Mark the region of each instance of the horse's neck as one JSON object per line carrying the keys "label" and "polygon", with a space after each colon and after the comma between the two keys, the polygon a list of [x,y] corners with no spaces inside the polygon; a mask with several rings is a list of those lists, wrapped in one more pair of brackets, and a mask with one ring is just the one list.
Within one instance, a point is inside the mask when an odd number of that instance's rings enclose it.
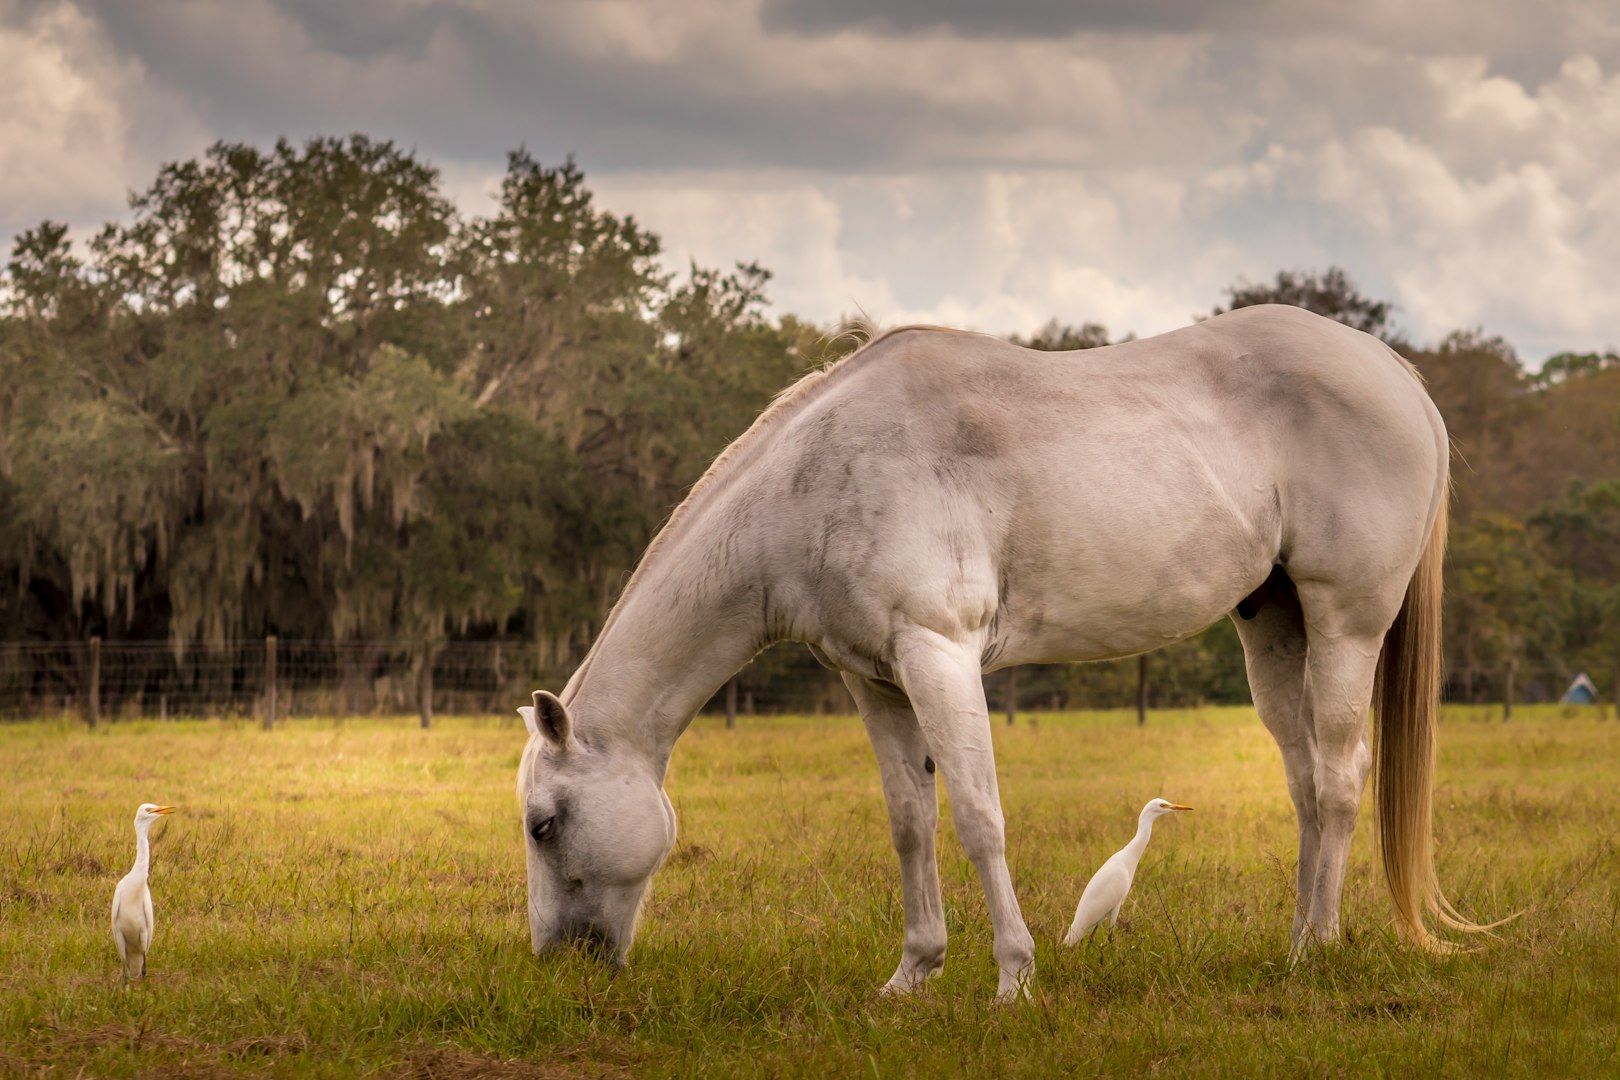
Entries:
{"label": "horse's neck", "polygon": [[654,561],[636,575],[582,669],[577,673],[564,696],[580,738],[614,740],[646,753],[660,775],[675,742],[701,706],[767,643],[760,589],[756,588],[766,569],[756,561],[760,549],[741,534],[719,536],[719,515],[707,515],[709,522],[692,521],[653,555]]}

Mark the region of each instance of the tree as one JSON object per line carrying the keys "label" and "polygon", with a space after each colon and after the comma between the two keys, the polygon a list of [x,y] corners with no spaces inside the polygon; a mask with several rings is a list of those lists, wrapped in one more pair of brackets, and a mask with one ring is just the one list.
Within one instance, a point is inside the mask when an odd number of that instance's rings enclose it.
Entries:
{"label": "tree", "polygon": [[1212,312],[1216,315],[1243,307],[1272,303],[1294,305],[1325,316],[1397,344],[1402,340],[1391,322],[1394,306],[1392,302],[1374,300],[1363,295],[1343,268],[1332,266],[1324,272],[1280,270],[1270,284],[1255,284],[1242,280],[1225,290],[1230,302],[1225,307],[1217,306]]}
{"label": "tree", "polygon": [[1584,353],[1562,352],[1549,357],[1535,375],[1530,378],[1533,386],[1543,390],[1570,380],[1620,368],[1620,353],[1609,351],[1602,353]]}
{"label": "tree", "polygon": [[681,492],[787,381],[825,354],[814,327],[763,317],[766,270],[748,263],[727,274],[696,266],[678,283],[657,267],[658,239],[631,220],[599,210],[573,162],[550,168],[514,152],[495,212],[464,223],[441,193],[436,169],[389,143],[356,136],[260,148],[219,142],[199,158],[167,165],[131,202],[130,220],[105,226],[81,258],[61,225],[47,222],[19,237],[0,288],[0,567],[8,633],[73,639],[91,633],[217,643],[242,636],[409,638],[525,631],[563,657],[589,639],[632,564]]}
{"label": "tree", "polygon": [[1510,510],[1521,515],[1528,507],[1510,500],[1508,490],[1514,486],[1513,472],[1524,460],[1516,444],[1535,409],[1521,366],[1513,350],[1500,339],[1477,330],[1453,332],[1433,349],[1406,353],[1425,378],[1428,391],[1443,418],[1453,442],[1452,478],[1456,486],[1452,506],[1457,519],[1464,522],[1479,509]]}
{"label": "tree", "polygon": [[1569,611],[1571,584],[1569,571],[1551,561],[1537,539],[1522,522],[1498,513],[1482,513],[1461,529],[1454,530],[1448,547],[1446,613],[1447,652],[1452,666],[1470,672],[1525,660],[1544,665],[1562,667],[1565,654],[1563,634]]}
{"label": "tree", "polygon": [[1572,576],[1570,612],[1564,627],[1567,651],[1575,665],[1594,672],[1606,672],[1620,664],[1620,478],[1611,478],[1592,484],[1572,481],[1565,496],[1533,513],[1528,521],[1558,565],[1567,567]]}
{"label": "tree", "polygon": [[1013,343],[1029,348],[1045,351],[1071,351],[1105,346],[1111,343],[1107,329],[1101,324],[1088,322],[1078,326],[1060,323],[1055,317],[1026,339],[1015,335],[1011,339]]}

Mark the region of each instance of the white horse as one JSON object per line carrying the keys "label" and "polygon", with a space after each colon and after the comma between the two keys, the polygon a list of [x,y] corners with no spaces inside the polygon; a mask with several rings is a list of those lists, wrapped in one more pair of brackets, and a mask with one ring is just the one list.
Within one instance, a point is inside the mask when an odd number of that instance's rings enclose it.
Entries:
{"label": "white horse", "polygon": [[1366,736],[1370,701],[1378,694],[1377,804],[1380,847],[1399,925],[1413,941],[1439,947],[1424,926],[1425,908],[1449,925],[1473,929],[1443,899],[1432,868],[1430,816],[1448,472],[1448,434],[1413,368],[1378,339],[1293,307],[1265,306],[1237,310],[1161,336],[1075,353],[1032,352],[984,335],[924,328],[894,329],[790,387],[712,464],[649,547],[589,653],[560,696],[535,692],[531,744],[520,775],[533,949],[588,940],[624,964],[651,878],[675,843],[676,819],[661,786],[673,747],[701,704],[769,642],[799,639],[842,675],[859,708],[878,761],[901,870],[905,926],[901,959],[885,990],[910,992],[943,967],[947,941],[935,852],[937,767],[950,795],[956,831],[988,897],[1001,999],[1015,996],[1033,973],[1033,947],[1009,875],[982,673],[1013,664],[1119,658],[1183,640],[1230,613],[1241,635],[1256,709],[1280,746],[1300,831],[1294,946],[1335,939],[1351,837],[1372,758]]}

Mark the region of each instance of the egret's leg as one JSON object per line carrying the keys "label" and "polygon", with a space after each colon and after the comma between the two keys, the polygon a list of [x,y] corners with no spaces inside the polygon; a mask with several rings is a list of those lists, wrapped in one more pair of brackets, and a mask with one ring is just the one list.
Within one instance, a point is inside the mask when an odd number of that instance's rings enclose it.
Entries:
{"label": "egret's leg", "polygon": [[990,726],[976,651],[929,631],[916,629],[897,637],[895,666],[950,795],[954,825],[961,844],[977,870],[986,896],[994,933],[994,953],[999,967],[998,1000],[1007,1001],[1027,993],[1026,983],[1033,975],[1034,943],[1021,914],[1006,863],[1004,819],[999,797]]}
{"label": "egret's leg", "polygon": [[892,840],[900,861],[905,928],[902,955],[898,967],[883,988],[885,994],[914,991],[944,966],[947,938],[936,858],[935,837],[938,818],[938,800],[933,763],[913,709],[903,695],[892,687],[847,674],[843,677],[859,708],[879,765],[890,820]]}
{"label": "egret's leg", "polygon": [[1320,830],[1316,784],[1317,745],[1305,683],[1307,638],[1299,602],[1291,583],[1274,591],[1252,620],[1233,619],[1244,649],[1251,692],[1260,717],[1281,751],[1287,785],[1298,822],[1298,858],[1296,876],[1296,907],[1292,929],[1292,952],[1296,957],[1308,940],[1305,931],[1318,873]]}
{"label": "egret's leg", "polygon": [[1340,927],[1340,901],[1354,828],[1372,759],[1367,739],[1369,706],[1383,634],[1336,634],[1313,627],[1307,664],[1307,684],[1317,744],[1316,772],[1317,812],[1321,830],[1319,862],[1307,922],[1310,934],[1318,941],[1336,941]]}

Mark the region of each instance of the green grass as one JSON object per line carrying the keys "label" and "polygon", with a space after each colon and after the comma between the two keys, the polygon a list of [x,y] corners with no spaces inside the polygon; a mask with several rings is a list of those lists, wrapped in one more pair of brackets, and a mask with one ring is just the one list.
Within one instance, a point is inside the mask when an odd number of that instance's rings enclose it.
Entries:
{"label": "green grass", "polygon": [[[513,776],[523,733],[513,723],[293,722],[270,734],[237,722],[121,723],[90,733],[68,722],[0,726],[0,1075],[807,1076],[1615,1075],[1620,1072],[1620,723],[1526,708],[1507,726],[1466,710],[1449,715],[1443,732],[1437,822],[1442,876],[1454,901],[1483,918],[1525,911],[1481,951],[1437,960],[1396,943],[1364,813],[1345,893],[1348,942],[1287,968],[1295,838],[1277,751],[1248,709],[1153,714],[1142,731],[1124,714],[1066,714],[996,731],[1012,871],[1038,950],[1034,1002],[997,1008],[988,921],[975,875],[945,825],[939,839],[952,953],[944,975],[915,1000],[876,998],[899,953],[902,908],[876,768],[854,718],[745,719],[733,733],[701,718],[678,746],[668,786],[682,823],[679,847],[657,880],[629,970],[615,975],[578,956],[529,956]],[[112,889],[133,856],[131,816],[141,800],[178,803],[181,812],[155,829],[153,887],[158,925],[147,986],[121,993],[106,919]],[[1071,951],[1058,947],[1088,872],[1129,837],[1141,802],[1160,794],[1198,808],[1160,825],[1115,938]]]}

